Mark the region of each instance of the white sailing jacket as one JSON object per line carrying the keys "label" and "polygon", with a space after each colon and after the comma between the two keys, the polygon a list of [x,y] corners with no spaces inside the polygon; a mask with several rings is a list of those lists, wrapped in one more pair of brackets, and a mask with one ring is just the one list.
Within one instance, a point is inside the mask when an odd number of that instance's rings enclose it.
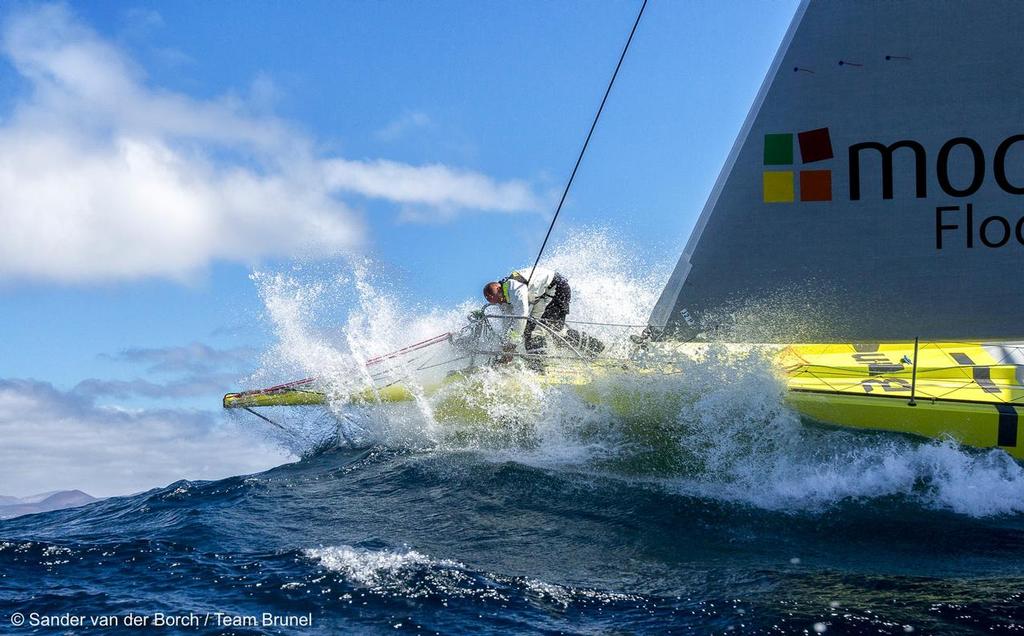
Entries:
{"label": "white sailing jacket", "polygon": [[[499,305],[499,310],[509,318],[507,325],[506,338],[515,344],[522,339],[528,318],[539,319],[553,298],[554,290],[552,286],[556,272],[538,267],[534,270],[533,277],[529,276],[530,267],[515,270],[503,281],[502,292],[506,302]],[[529,285],[524,284],[521,280],[529,280]]]}

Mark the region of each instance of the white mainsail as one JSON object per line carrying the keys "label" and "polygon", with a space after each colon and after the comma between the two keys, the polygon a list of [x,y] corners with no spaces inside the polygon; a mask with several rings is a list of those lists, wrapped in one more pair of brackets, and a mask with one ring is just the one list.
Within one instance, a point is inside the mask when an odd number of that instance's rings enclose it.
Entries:
{"label": "white mainsail", "polygon": [[719,336],[732,339],[783,342],[889,341],[914,339],[1018,339],[1024,337],[1024,300],[1020,280],[1024,251],[1024,4],[1006,1],[970,3],[924,0],[847,2],[806,0],[797,12],[690,239],[649,321],[667,337]]}

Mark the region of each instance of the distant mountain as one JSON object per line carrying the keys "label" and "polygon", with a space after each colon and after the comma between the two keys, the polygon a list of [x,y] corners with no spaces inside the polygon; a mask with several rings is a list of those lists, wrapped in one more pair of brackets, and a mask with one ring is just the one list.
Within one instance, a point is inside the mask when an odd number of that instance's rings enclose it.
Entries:
{"label": "distant mountain", "polygon": [[[15,497],[15,503],[24,504],[32,504],[39,503],[51,496],[59,493],[63,491],[49,491],[46,492],[19,498]],[[64,491],[65,492],[78,492],[76,491]]]}
{"label": "distant mountain", "polygon": [[69,490],[67,491],[54,491],[21,498],[0,495],[0,519],[6,519],[23,515],[57,510],[85,505],[98,499],[79,490]]}

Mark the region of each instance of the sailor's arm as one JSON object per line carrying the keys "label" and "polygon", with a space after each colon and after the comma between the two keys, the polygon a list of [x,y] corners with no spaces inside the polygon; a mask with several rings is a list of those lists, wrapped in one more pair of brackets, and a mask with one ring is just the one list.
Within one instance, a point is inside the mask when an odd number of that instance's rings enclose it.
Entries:
{"label": "sailor's arm", "polygon": [[509,314],[511,317],[509,329],[506,334],[507,341],[517,345],[523,338],[529,314],[528,291],[527,286],[516,282],[509,286]]}

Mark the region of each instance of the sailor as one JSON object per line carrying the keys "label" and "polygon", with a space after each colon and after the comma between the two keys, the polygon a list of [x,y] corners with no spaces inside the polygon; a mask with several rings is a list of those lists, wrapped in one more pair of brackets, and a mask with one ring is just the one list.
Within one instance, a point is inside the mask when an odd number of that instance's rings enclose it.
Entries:
{"label": "sailor", "polygon": [[575,330],[565,328],[566,317],[570,310],[571,288],[566,278],[557,272],[538,267],[529,276],[530,269],[515,270],[503,279],[487,283],[483,289],[483,294],[488,303],[498,305],[510,320],[510,326],[506,334],[506,342],[513,347],[522,339],[527,353],[542,353],[546,343],[545,332],[553,335],[556,341],[561,340],[592,355],[599,353],[605,347],[600,341]]}

